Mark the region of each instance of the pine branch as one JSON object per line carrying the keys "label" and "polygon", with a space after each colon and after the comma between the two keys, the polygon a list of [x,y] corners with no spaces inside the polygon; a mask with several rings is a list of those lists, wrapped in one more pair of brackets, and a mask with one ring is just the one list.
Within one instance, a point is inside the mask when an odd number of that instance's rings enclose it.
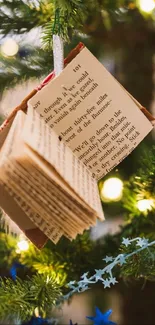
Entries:
{"label": "pine branch", "polygon": [[[36,275],[31,278],[28,278],[24,281],[17,278],[16,282],[10,279],[0,279],[0,317],[1,321],[8,321],[19,318],[23,321],[31,318],[34,314],[35,308],[38,308],[40,316],[44,317],[48,314],[51,309],[51,307],[55,305],[57,299],[60,298],[61,294],[60,288],[52,278],[45,274],[43,275]],[[9,307],[9,312],[7,311]]]}
{"label": "pine branch", "polygon": [[83,31],[83,27],[92,14],[93,12],[93,17],[98,10],[99,12],[99,8],[97,0],[84,0],[86,1],[80,0],[56,0],[55,3],[55,10],[59,8],[59,21],[56,25],[55,22],[55,12],[51,17],[51,18],[43,27],[42,34],[42,38],[43,44],[45,48],[50,48],[52,44],[52,34],[60,34],[63,39],[68,42],[70,40],[70,36],[72,36],[78,32],[76,31]]}
{"label": "pine branch", "polygon": [[[48,53],[38,49],[30,51],[30,55],[25,58],[22,59],[18,57],[12,58],[6,58],[2,56],[0,56],[1,65],[0,76],[0,93],[7,89],[12,88],[16,85],[22,82],[26,81],[30,79],[35,79],[42,78],[52,71],[52,56],[48,51]],[[46,66],[45,64],[46,61]]]}
{"label": "pine branch", "polygon": [[[35,247],[31,245],[30,249],[22,254],[21,253],[20,262],[23,264],[42,274],[46,272],[53,277],[56,281],[62,285],[65,285],[69,280],[74,279],[79,277],[82,271],[87,267],[91,268],[98,263],[100,259],[96,257],[96,253],[95,251],[96,245],[90,240],[88,231],[82,236],[78,236],[76,240],[72,242],[72,245],[69,244],[68,240],[63,239],[56,246],[50,242],[48,244],[42,251],[37,251]],[[100,257],[102,256],[100,251]]]}
{"label": "pine branch", "polygon": [[[123,265],[120,270],[120,276],[121,276],[127,280],[135,279],[138,280],[143,279],[151,281],[154,281],[155,277],[155,247],[153,246],[138,253],[129,258],[126,264]],[[130,254],[132,252],[137,249],[135,242],[128,247],[124,248],[124,246],[123,246],[121,251],[126,254]]]}
{"label": "pine branch", "polygon": [[6,273],[4,274],[8,273],[9,269],[11,266],[14,260],[17,256],[15,249],[15,248],[17,244],[17,239],[14,237],[8,234],[1,232],[0,233],[0,273],[5,271]]}
{"label": "pine branch", "polygon": [[80,28],[86,19],[89,15],[89,13],[97,10],[98,6],[97,0],[94,1],[90,0],[73,0],[75,1],[67,0],[59,0],[55,1],[55,8],[54,5],[54,0],[38,0],[37,2],[20,0],[8,1],[10,0],[1,0],[0,23],[0,30],[2,35],[6,35],[12,32],[16,34],[28,32],[34,28],[41,26],[41,27],[45,27],[44,31],[46,40],[47,36],[47,30],[48,32],[48,37],[51,43],[52,33],[52,27],[54,22],[55,12],[56,8],[60,8],[60,29],[61,33],[64,37],[68,39],[68,31],[71,29],[76,29]]}
{"label": "pine branch", "polygon": [[[146,147],[144,151],[141,159],[140,166],[137,171],[135,176],[134,174],[125,185],[124,193],[123,198],[123,205],[126,211],[129,221],[129,216],[132,220],[132,218],[142,215],[146,215],[144,216],[147,217],[149,213],[147,211],[143,213],[140,212],[137,206],[137,202],[140,200],[147,199],[151,200],[150,199],[154,200],[155,190],[155,146],[153,146],[151,150]],[[151,208],[154,213],[155,210],[155,206]]]}
{"label": "pine branch", "polygon": [[[31,48],[27,45],[24,46],[29,54],[22,58],[18,56],[12,58],[8,58],[0,55],[0,94],[2,94],[4,90],[12,88],[21,83],[28,80],[39,79],[43,80],[45,76],[47,76],[53,69],[53,55],[52,51],[49,51],[37,48]],[[86,46],[96,55],[98,55],[100,51],[100,47],[94,47],[93,41],[89,39],[84,40]],[[69,44],[65,46],[65,55],[67,55],[74,46],[76,46],[79,41],[82,40],[82,37],[74,37],[71,44],[73,45]]]}
{"label": "pine branch", "polygon": [[2,0],[1,2],[0,19],[0,31],[2,35],[6,35],[12,32],[17,34],[22,33],[28,32],[32,29],[36,27],[41,26],[49,20],[52,13],[52,11],[53,5],[51,1],[45,0],[41,0],[36,2],[28,0],[29,1],[19,0],[15,0],[11,1],[7,0]]}

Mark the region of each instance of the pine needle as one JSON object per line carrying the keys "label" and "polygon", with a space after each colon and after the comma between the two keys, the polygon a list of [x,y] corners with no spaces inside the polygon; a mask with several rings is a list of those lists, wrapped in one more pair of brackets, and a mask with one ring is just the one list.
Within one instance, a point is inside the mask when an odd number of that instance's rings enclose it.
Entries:
{"label": "pine needle", "polygon": [[61,294],[60,288],[56,282],[52,278],[45,274],[44,275],[40,275],[36,274],[32,278],[28,278],[24,281],[18,278],[15,282],[8,278],[2,279],[1,277],[0,284],[0,317],[1,321],[9,321],[13,319],[19,318],[23,321],[30,319],[34,314],[35,309],[38,308],[40,317],[45,317],[56,303],[57,299],[60,298]]}

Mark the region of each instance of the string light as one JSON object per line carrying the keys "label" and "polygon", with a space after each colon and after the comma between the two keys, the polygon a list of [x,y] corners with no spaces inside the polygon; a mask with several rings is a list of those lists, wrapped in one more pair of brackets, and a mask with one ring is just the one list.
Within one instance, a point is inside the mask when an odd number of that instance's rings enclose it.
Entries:
{"label": "string light", "polygon": [[117,201],[121,199],[123,191],[123,183],[120,179],[115,177],[116,178],[110,178],[105,181],[101,190],[101,198],[106,201],[106,200],[110,200]]}
{"label": "string light", "polygon": [[17,242],[17,248],[18,246],[17,252],[19,253],[23,251],[27,251],[29,248],[29,244],[27,240],[25,239],[21,239],[23,240],[19,240],[18,244]]}
{"label": "string light", "polygon": [[8,40],[7,38],[1,46],[1,53],[5,56],[11,57],[16,55],[19,49],[19,47],[17,43],[15,42],[16,41],[10,38],[8,38]]}
{"label": "string light", "polygon": [[151,13],[155,8],[155,1],[153,0],[139,0],[139,5],[141,10],[146,13]]}
{"label": "string light", "polygon": [[139,210],[139,211],[143,212],[147,212],[148,210],[152,210],[154,203],[152,199],[142,199],[144,200],[140,200],[137,202],[137,206]]}

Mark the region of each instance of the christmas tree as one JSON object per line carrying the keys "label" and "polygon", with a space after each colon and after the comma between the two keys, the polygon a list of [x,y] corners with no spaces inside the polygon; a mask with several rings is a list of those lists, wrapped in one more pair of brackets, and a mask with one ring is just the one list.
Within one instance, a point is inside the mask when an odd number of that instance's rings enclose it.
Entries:
{"label": "christmas tree", "polygon": [[[147,301],[154,300],[154,283],[155,267],[154,263],[155,247],[152,243],[155,239],[155,213],[154,196],[155,188],[154,184],[155,170],[153,135],[151,134],[140,144],[138,148],[115,169],[99,182],[99,190],[106,219],[114,224],[120,215],[122,216],[120,229],[114,234],[109,233],[94,240],[92,230],[86,232],[70,243],[67,239],[63,238],[56,246],[49,241],[43,250],[39,251],[24,238],[6,233],[3,215],[1,216],[0,251],[1,255],[0,266],[1,283],[0,288],[0,320],[4,323],[16,324],[26,322],[36,323],[39,318],[41,323],[55,322],[53,311],[57,306],[58,310],[65,300],[72,300],[72,293],[80,292],[86,290],[89,284],[99,290],[110,287],[118,281],[116,288],[117,294],[126,296],[123,302],[121,324],[147,324],[153,324],[153,305]],[[16,0],[12,1],[2,0],[0,12],[1,46],[0,60],[1,64],[0,75],[0,89],[2,109],[4,100],[10,91],[22,83],[22,88],[27,81],[38,82],[52,71],[53,60],[52,47],[52,34],[59,34],[64,41],[65,55],[81,40],[107,67],[110,71],[137,100],[150,111],[153,98],[153,63],[155,31],[154,26],[154,15],[155,5],[154,1],[104,0],[40,0],[32,1]],[[111,263],[119,256],[118,260],[108,281],[103,272],[106,263]],[[95,299],[101,309],[105,308],[97,297],[94,290]],[[141,311],[141,315],[135,314],[138,307]],[[111,181],[110,193],[107,181]],[[13,41],[14,52],[11,52],[11,45]],[[102,283],[95,285],[101,277]],[[100,296],[106,300],[103,292]]]}

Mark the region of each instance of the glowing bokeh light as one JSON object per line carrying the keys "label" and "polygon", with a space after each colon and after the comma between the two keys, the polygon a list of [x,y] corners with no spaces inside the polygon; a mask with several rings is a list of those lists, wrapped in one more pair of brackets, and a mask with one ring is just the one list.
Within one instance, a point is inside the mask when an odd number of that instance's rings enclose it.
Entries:
{"label": "glowing bokeh light", "polygon": [[7,38],[1,46],[1,53],[5,56],[11,57],[16,55],[19,49],[19,47],[17,43],[15,42],[16,41],[10,38],[8,38],[8,40]]}
{"label": "glowing bokeh light", "polygon": [[150,13],[155,9],[155,1],[153,0],[139,0],[139,4],[140,8],[143,12]]}
{"label": "glowing bokeh light", "polygon": [[152,199],[142,199],[144,200],[140,200],[137,202],[137,206],[139,210],[139,211],[143,212],[147,212],[148,210],[152,210],[154,203]]}
{"label": "glowing bokeh light", "polygon": [[20,240],[17,244],[18,249],[20,252],[23,251],[27,251],[29,248],[29,244],[27,240]]}
{"label": "glowing bokeh light", "polygon": [[120,179],[115,177],[116,178],[110,178],[105,181],[101,190],[101,197],[104,199],[108,200],[112,200],[116,201],[120,199],[121,199],[123,190],[123,183]]}

